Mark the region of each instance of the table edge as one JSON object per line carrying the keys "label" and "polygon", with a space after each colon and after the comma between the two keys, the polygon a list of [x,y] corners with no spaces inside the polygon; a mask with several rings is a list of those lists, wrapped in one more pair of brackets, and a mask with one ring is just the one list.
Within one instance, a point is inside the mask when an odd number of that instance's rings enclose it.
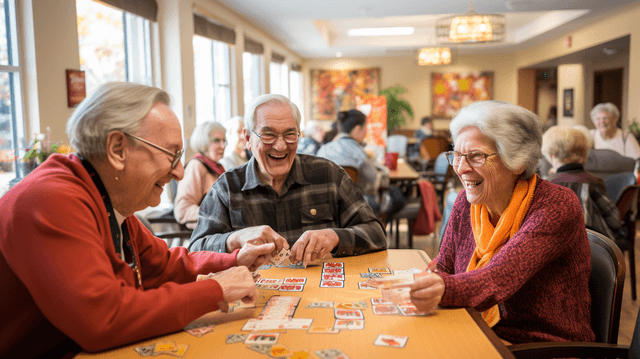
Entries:
{"label": "table edge", "polygon": [[465,308],[469,314],[491,343],[503,358],[516,359],[516,358],[513,354],[502,341],[497,335],[486,323],[482,318],[480,314],[473,308]]}

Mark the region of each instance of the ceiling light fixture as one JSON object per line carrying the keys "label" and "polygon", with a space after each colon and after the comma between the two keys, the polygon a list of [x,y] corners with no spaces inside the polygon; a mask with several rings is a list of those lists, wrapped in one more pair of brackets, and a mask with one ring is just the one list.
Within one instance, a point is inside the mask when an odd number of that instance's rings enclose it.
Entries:
{"label": "ceiling light fixture", "polygon": [[473,6],[473,1],[469,0],[468,14],[464,15],[454,15],[437,20],[436,25],[436,34],[438,43],[468,43],[491,42],[499,42],[504,41],[505,35],[505,15],[489,14],[483,15],[475,13]]}
{"label": "ceiling light fixture", "polygon": [[414,27],[386,27],[384,28],[362,28],[350,29],[346,32],[348,36],[386,36],[405,35],[409,35],[413,34],[415,30]]}
{"label": "ceiling light fixture", "polygon": [[418,59],[418,63],[420,66],[443,65],[451,63],[452,56],[450,48],[446,47],[439,47],[437,48],[424,48],[419,51]]}

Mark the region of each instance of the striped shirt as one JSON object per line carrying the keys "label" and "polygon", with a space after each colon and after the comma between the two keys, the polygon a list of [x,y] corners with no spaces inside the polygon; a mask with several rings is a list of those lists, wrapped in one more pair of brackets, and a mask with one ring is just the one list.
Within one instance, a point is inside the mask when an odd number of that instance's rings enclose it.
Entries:
{"label": "striped shirt", "polygon": [[381,224],[372,210],[366,202],[359,188],[342,168],[334,163],[325,159],[313,156],[297,154],[280,196],[270,185],[260,181],[258,174],[258,165],[254,156],[247,163],[224,173],[214,184],[201,203],[196,227],[193,233],[188,247],[190,251],[207,251],[226,252],[226,241],[231,232],[254,226],[268,225],[293,245],[305,231],[330,228],[336,232],[339,238],[339,245],[331,252],[336,257],[355,255],[386,249],[386,238]]}

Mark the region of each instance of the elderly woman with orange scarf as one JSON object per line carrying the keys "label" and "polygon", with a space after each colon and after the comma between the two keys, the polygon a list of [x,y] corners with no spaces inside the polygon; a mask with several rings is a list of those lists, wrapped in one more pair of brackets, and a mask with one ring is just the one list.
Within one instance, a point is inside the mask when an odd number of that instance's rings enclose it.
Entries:
{"label": "elderly woman with orange scarf", "polygon": [[539,178],[534,172],[541,157],[542,129],[541,121],[534,113],[509,103],[496,101],[480,101],[463,108],[451,122],[450,128],[455,144],[454,151],[448,152],[447,157],[464,187],[456,199],[434,267],[436,271],[419,276],[411,286],[411,300],[419,310],[430,311],[437,307],[473,307],[503,340],[513,343],[544,341],[593,341],[595,337],[590,325],[590,295],[588,287],[590,272],[590,249],[579,199],[572,191]]}

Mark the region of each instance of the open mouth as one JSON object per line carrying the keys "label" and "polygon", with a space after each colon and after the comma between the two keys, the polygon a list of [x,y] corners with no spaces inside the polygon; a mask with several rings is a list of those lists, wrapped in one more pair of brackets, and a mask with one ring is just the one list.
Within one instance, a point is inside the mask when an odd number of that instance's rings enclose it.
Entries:
{"label": "open mouth", "polygon": [[468,188],[472,188],[476,187],[482,183],[484,182],[482,181],[465,181],[465,187]]}
{"label": "open mouth", "polygon": [[164,183],[157,182],[159,183],[155,183],[155,186],[160,187],[158,188],[163,189],[164,185]]}
{"label": "open mouth", "polygon": [[272,154],[268,154],[269,158],[276,160],[281,160],[285,159],[288,155],[289,154],[278,155]]}

